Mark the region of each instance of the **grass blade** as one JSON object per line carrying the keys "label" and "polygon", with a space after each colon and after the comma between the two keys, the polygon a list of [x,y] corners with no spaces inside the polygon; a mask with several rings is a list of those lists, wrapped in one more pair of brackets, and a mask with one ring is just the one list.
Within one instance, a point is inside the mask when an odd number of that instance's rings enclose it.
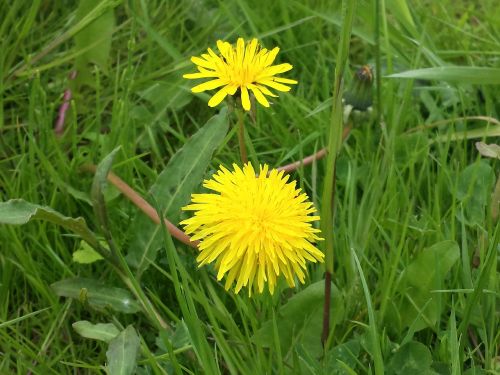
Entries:
{"label": "grass blade", "polygon": [[410,70],[389,75],[387,78],[419,79],[424,80],[434,80],[467,84],[476,84],[495,85],[500,84],[500,68],[478,67],[454,66],[446,66],[444,67],[439,67]]}

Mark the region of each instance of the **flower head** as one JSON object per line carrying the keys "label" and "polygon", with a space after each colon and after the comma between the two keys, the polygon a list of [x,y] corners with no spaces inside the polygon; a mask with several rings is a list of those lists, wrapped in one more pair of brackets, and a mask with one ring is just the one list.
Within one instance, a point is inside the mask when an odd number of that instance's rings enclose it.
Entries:
{"label": "flower head", "polygon": [[248,286],[250,294],[252,288],[262,293],[266,281],[272,294],[279,276],[283,274],[289,286],[295,286],[294,275],[304,284],[306,261],[323,261],[324,255],[310,241],[321,240],[317,235],[320,231],[312,226],[312,222],[319,220],[319,216],[310,215],[316,211],[306,194],[295,187],[295,181],[287,182],[289,176],[274,169],[269,174],[267,165],[261,166],[258,177],[251,164],[247,164],[241,169],[233,163],[234,172],[222,167],[211,179],[204,181],[204,186],[216,193],[193,194],[191,204],[182,209],[196,212],[194,216],[181,222],[188,234],[194,234],[191,240],[200,240],[198,261],[200,267],[214,261],[218,280],[222,279],[226,273],[225,289],[229,289],[236,280],[235,292],[238,293],[243,286]]}
{"label": "flower head", "polygon": [[234,95],[239,88],[240,92],[242,105],[247,112],[251,108],[249,90],[253,93],[257,101],[265,107],[270,107],[266,96],[277,97],[268,87],[285,92],[289,91],[290,87],[284,84],[297,84],[295,80],[278,77],[275,75],[291,70],[293,65],[287,63],[272,65],[279,51],[278,46],[269,51],[264,48],[260,48],[258,40],[254,39],[246,43],[243,38],[239,38],[235,47],[226,41],[217,40],[217,46],[220,54],[216,54],[212,49],[208,48],[208,54],[203,54],[199,57],[192,57],[191,61],[197,65],[198,73],[184,74],[183,77],[188,79],[209,78],[213,79],[193,87],[192,92],[197,93],[220,88],[212,97],[207,104],[211,107],[215,107],[228,95]]}

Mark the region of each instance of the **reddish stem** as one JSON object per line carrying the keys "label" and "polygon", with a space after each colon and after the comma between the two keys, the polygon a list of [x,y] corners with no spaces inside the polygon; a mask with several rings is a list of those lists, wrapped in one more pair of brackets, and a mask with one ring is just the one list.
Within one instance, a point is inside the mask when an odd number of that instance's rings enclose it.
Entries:
{"label": "reddish stem", "polygon": [[[302,166],[306,166],[313,163],[314,161],[319,160],[325,157],[327,153],[327,148],[323,148],[314,154],[307,157],[299,161],[295,162],[276,168],[279,171],[284,171],[287,173],[293,172]],[[352,126],[346,126],[343,130],[343,140],[345,140],[350,133]]]}
{"label": "reddish stem", "polygon": [[[121,179],[113,173],[111,171],[107,177],[108,181],[114,185],[119,190],[154,222],[158,224],[162,223],[155,209],[143,198]],[[171,223],[168,219],[164,218],[163,221],[167,229],[173,237],[193,248],[197,248],[199,241],[191,241],[188,235]],[[85,165],[83,168],[92,172],[95,172],[96,168],[94,165]]]}
{"label": "reddish stem", "polygon": [[330,332],[329,328],[330,324],[330,316],[331,294],[331,276],[332,276],[330,272],[326,271],[325,276],[325,296],[323,314],[323,326],[321,338],[321,342],[324,349],[325,348],[328,338]]}
{"label": "reddish stem", "polygon": [[[66,113],[69,108],[70,102],[72,98],[72,92],[69,88],[64,91],[63,97],[63,102],[60,107],[58,112],[58,116],[55,123],[54,130],[56,135],[60,136],[63,134],[66,115]],[[73,71],[68,75],[69,80],[74,80],[77,75],[77,71]]]}

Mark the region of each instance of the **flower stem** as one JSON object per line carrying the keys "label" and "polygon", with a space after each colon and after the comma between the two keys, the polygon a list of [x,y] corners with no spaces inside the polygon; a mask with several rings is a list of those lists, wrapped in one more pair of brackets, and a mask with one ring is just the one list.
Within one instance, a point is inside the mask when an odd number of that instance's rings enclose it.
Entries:
{"label": "flower stem", "polygon": [[323,188],[321,218],[321,228],[325,240],[324,244],[326,273],[325,278],[325,297],[323,330],[321,338],[324,347],[326,343],[330,333],[329,320],[331,294],[328,292],[331,287],[331,278],[333,271],[333,258],[334,254],[333,243],[333,226],[334,204],[336,161],[342,142],[343,116],[342,106],[343,78],[345,68],[347,63],[354,11],[356,0],[342,0],[342,6],[343,14],[342,21],[341,40],[339,44],[333,89],[333,100],[330,129],[328,140],[328,146],[326,171]]}
{"label": "flower stem", "polygon": [[238,109],[237,111],[238,121],[238,128],[239,126],[238,133],[239,147],[241,160],[243,164],[246,164],[248,161],[247,151],[246,148],[244,136],[245,132],[244,123],[244,114],[242,110]]}
{"label": "flower stem", "polygon": [[323,312],[323,327],[321,339],[324,347],[328,339],[329,334],[330,316],[330,307],[331,297],[330,299],[331,291],[331,273],[326,271],[325,278],[325,300]]}
{"label": "flower stem", "polygon": [[[162,220],[158,215],[155,209],[151,205],[126,183],[120,178],[112,172],[109,172],[106,179],[112,184],[155,223],[160,224]],[[171,235],[180,241],[191,247],[196,248],[198,244],[198,241],[191,241],[189,237],[166,218],[163,219],[164,224]],[[94,173],[96,169],[95,165],[88,164],[81,167],[82,170]]]}

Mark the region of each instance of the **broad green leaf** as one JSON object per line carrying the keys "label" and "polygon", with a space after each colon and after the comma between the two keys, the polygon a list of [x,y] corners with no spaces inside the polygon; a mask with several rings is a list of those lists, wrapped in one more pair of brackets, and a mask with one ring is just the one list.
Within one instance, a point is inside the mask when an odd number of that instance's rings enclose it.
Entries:
{"label": "broad green leaf", "polygon": [[387,370],[388,374],[400,375],[437,375],[437,373],[431,369],[432,360],[432,356],[428,348],[422,343],[413,341],[401,346],[397,352],[391,357]]}
{"label": "broad green leaf", "polygon": [[80,335],[86,338],[104,341],[109,342],[117,336],[120,332],[117,327],[113,324],[109,323],[101,323],[93,324],[87,321],[79,321],[72,324],[73,329]]}
{"label": "broad green leaf", "polygon": [[483,225],[486,215],[486,208],[489,201],[495,179],[495,175],[491,166],[485,160],[481,160],[468,166],[459,174],[457,186],[455,193],[458,200],[462,203],[463,211],[457,213],[458,218],[469,225]]}
{"label": "broad green leaf", "polygon": [[478,67],[456,66],[445,66],[443,67],[439,67],[411,70],[386,76],[390,78],[421,79],[428,80],[437,80],[457,83],[472,84],[500,84],[500,68]]}
{"label": "broad green leaf", "polygon": [[[92,75],[92,64],[97,65],[102,71],[107,72],[109,58],[113,31],[115,26],[114,9],[108,9],[107,11],[97,16],[88,24],[75,35],[75,46],[77,51],[85,51],[77,57],[75,65],[78,73],[77,80],[81,83],[89,84],[93,82]],[[90,14],[103,0],[80,0],[76,15],[76,20],[81,20]]]}
{"label": "broad green leaf", "polygon": [[[416,332],[430,325],[435,325],[439,320],[444,307],[443,299],[446,297],[439,293],[431,293],[434,290],[446,289],[445,278],[460,257],[460,250],[457,244],[453,241],[442,241],[428,248],[422,250],[404,271],[401,279],[404,293],[400,310],[401,318],[406,326],[412,325]],[[416,304],[416,308],[410,301]],[[419,310],[423,314],[419,316]]]}
{"label": "broad green leaf", "polygon": [[108,349],[106,353],[107,361],[107,368],[109,375],[126,375],[133,374],[136,367],[137,356],[140,344],[140,339],[134,328],[130,325],[117,336],[110,341]]}
{"label": "broad green leaf", "polygon": [[[322,351],[320,339],[322,327],[322,323],[324,296],[324,281],[320,281],[310,285],[292,297],[279,310],[276,318],[282,351],[287,352],[292,344],[293,337],[300,337],[300,341],[306,351],[312,353],[316,353]],[[337,287],[332,283],[332,297],[330,314],[331,314],[330,320],[332,329],[343,319],[344,310],[343,299]],[[270,347],[273,342],[273,321],[270,320],[263,323],[261,327],[252,338],[253,341],[264,347]]]}
{"label": "broad green leaf", "polygon": [[35,219],[48,221],[63,227],[77,234],[93,247],[98,246],[98,242],[95,236],[87,226],[85,221],[82,217],[76,218],[67,217],[49,207],[30,203],[20,199],[15,199],[5,202],[0,202],[0,224],[5,224],[20,225],[25,224]]}
{"label": "broad green leaf", "polygon": [[436,277],[444,278],[454,264],[459,258],[459,248],[455,241],[443,241],[421,251],[415,259],[406,269],[404,275],[406,281],[419,290],[426,291],[433,286]]}
{"label": "broad green leaf", "polygon": [[103,259],[103,257],[85,242],[82,241],[78,250],[73,253],[73,261],[77,263],[84,264],[90,264]]}
{"label": "broad green leaf", "polygon": [[[326,369],[328,374],[337,375],[347,375],[351,373],[355,373],[354,370],[357,366],[357,363],[361,347],[358,339],[353,339],[336,346],[327,353],[325,357],[326,363]],[[348,371],[346,367],[352,370],[352,372]]]}
{"label": "broad green leaf", "polygon": [[494,174],[490,165],[486,161],[482,160],[466,167],[460,174],[456,191],[457,199],[463,201],[472,197],[481,197],[483,200],[491,191],[492,178]]}
{"label": "broad green leaf", "polygon": [[[194,135],[190,138],[178,152],[174,155],[151,188],[148,195],[152,196],[154,201],[158,202],[163,216],[176,223],[180,216],[181,207],[187,204],[194,189],[199,185],[210,162],[213,153],[223,140],[228,130],[227,110],[223,109],[218,115],[214,116]],[[162,240],[160,227],[140,212],[136,217],[131,227],[133,231],[127,258],[128,263],[137,269],[137,274],[140,275],[154,259],[158,250],[161,246]]]}
{"label": "broad green leaf", "polygon": [[127,313],[134,313],[140,311],[140,307],[130,292],[124,289],[114,287],[110,287],[95,280],[84,278],[72,278],[56,282],[51,285],[56,294],[59,296],[77,299],[85,298],[89,305],[98,309],[110,308],[116,311]]}

